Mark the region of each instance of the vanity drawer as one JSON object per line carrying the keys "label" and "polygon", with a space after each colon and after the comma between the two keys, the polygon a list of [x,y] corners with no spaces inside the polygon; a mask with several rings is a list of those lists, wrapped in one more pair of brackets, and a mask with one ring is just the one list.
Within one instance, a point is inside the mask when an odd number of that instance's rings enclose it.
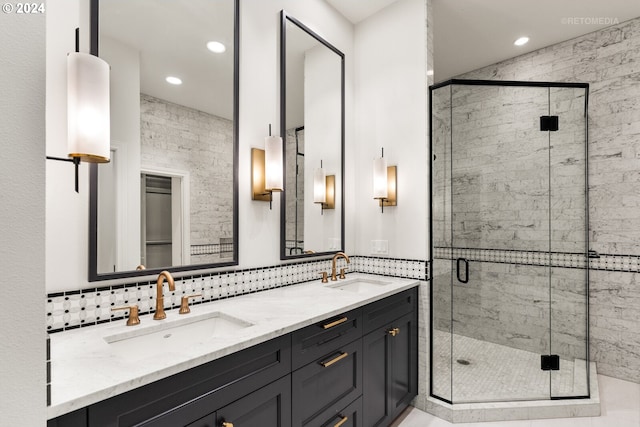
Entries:
{"label": "vanity drawer", "polygon": [[305,425],[305,427],[363,427],[362,412],[362,398],[359,398],[347,406],[339,410],[335,410],[332,408],[324,412]]}
{"label": "vanity drawer", "polygon": [[364,335],[383,326],[388,323],[393,321],[398,318],[417,309],[417,288],[412,288],[369,305],[364,308],[363,313],[363,321]]}
{"label": "vanity drawer", "polygon": [[90,427],[120,427],[137,425],[162,426],[173,427],[177,425],[187,425],[248,394],[288,374],[291,369],[291,357],[290,336],[286,335],[183,372],[92,405],[88,409],[88,418]]}
{"label": "vanity drawer", "polygon": [[292,401],[293,415],[292,420],[294,426],[306,426],[321,414],[334,408],[343,408],[360,396],[362,392],[362,340],[358,339],[326,355],[296,371],[292,375]]}
{"label": "vanity drawer", "polygon": [[294,332],[292,336],[292,357],[293,371],[329,353],[334,350],[351,342],[362,336],[361,308],[352,311],[339,315],[310,326],[304,328]]}

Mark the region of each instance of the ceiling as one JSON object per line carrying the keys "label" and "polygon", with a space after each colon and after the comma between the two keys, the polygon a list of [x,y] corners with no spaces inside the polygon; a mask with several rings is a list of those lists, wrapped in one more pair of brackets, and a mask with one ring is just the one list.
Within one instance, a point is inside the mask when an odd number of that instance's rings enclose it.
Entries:
{"label": "ceiling", "polygon": [[399,0],[325,0],[354,24],[356,24]]}
{"label": "ceiling", "polygon": [[[510,58],[570,39],[640,16],[640,0],[432,0],[434,36],[434,78],[436,82]],[[355,24],[399,0],[325,0]],[[519,48],[512,43],[522,35],[530,37],[530,42]]]}
{"label": "ceiling", "polygon": [[[233,120],[233,105],[234,15],[233,2],[226,0],[175,0],[160,2],[156,0],[111,0],[100,2],[99,17],[100,53],[107,57],[119,55],[119,51],[104,50],[103,41],[109,38],[137,53],[140,63],[140,91],[146,94],[221,117]],[[205,45],[209,41],[219,41],[226,45],[226,52],[219,54],[210,52]],[[182,78],[183,84],[178,86],[168,84],[165,79],[168,75]]]}
{"label": "ceiling", "polygon": [[[101,33],[135,48],[140,52],[141,70],[141,90],[151,95],[227,118],[232,119],[233,55],[233,10],[227,0],[184,0],[160,3],[155,0],[109,0],[109,9],[101,7]],[[434,78],[436,82],[485,66],[640,16],[640,0],[432,0],[434,20]],[[353,23],[357,24],[399,0],[325,0]],[[228,44],[225,54],[212,54],[206,50],[205,43],[210,40],[220,40]],[[164,79],[169,73],[183,78],[184,84],[178,87],[167,85]],[[514,46],[512,41],[523,35],[530,36],[530,43],[520,47]],[[602,22],[593,22],[596,17]]]}

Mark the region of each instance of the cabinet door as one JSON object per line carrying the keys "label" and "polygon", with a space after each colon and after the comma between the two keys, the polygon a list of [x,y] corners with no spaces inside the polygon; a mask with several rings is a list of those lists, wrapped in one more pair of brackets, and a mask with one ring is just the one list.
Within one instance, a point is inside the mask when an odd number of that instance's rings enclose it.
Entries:
{"label": "cabinet door", "polygon": [[217,420],[216,427],[223,426],[226,422],[238,427],[291,427],[291,377],[288,375],[252,393],[217,411]]}
{"label": "cabinet door", "polygon": [[390,419],[388,395],[390,375],[388,371],[389,343],[389,336],[386,328],[380,328],[364,336],[363,341],[363,419],[365,427],[371,427],[384,425]]}
{"label": "cabinet door", "polygon": [[365,427],[386,426],[406,408],[417,392],[417,337],[416,316],[414,311],[392,322],[365,336],[363,340],[363,411]]}
{"label": "cabinet door", "polygon": [[390,358],[389,375],[390,373],[389,388],[389,399],[391,420],[397,417],[410,403],[417,393],[417,321],[416,316],[412,313],[394,321],[388,330],[392,330],[392,328],[398,328],[399,332],[394,336],[387,334],[389,343]]}

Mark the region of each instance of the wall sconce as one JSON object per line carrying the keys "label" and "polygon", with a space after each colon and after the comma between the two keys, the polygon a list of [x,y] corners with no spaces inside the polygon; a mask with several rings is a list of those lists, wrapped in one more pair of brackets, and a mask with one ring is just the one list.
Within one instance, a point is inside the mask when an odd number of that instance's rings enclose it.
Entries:
{"label": "wall sconce", "polygon": [[335,175],[326,176],[322,164],[322,159],[321,162],[321,166],[314,171],[314,195],[313,193],[314,203],[321,204],[321,215],[325,209],[335,209]]}
{"label": "wall sconce", "polygon": [[271,135],[271,125],[269,125],[269,136],[265,138],[265,149],[252,148],[251,152],[252,188],[252,200],[269,201],[271,210],[272,207],[272,193],[284,191],[283,178],[283,145],[282,138]]}
{"label": "wall sconce", "polygon": [[373,161],[373,198],[379,200],[379,204],[381,208],[381,212],[384,212],[384,206],[397,206],[397,166],[388,166],[385,158],[384,157],[384,149],[382,148],[381,157]]}
{"label": "wall sconce", "polygon": [[68,140],[68,158],[62,158],[47,156],[47,159],[54,160],[73,162],[75,166],[75,191],[78,192],[78,168],[81,161],[92,163],[106,163],[110,161],[110,90],[109,81],[110,67],[104,60],[91,54],[77,52],[77,46],[76,51],[67,55],[67,92]]}

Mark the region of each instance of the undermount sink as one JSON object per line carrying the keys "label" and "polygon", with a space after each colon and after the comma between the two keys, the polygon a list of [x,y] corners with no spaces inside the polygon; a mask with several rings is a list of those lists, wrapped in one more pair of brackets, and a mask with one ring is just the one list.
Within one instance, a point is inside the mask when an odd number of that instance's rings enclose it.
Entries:
{"label": "undermount sink", "polygon": [[189,346],[215,338],[232,336],[238,331],[254,324],[221,312],[213,312],[197,315],[186,315],[178,320],[160,321],[153,325],[143,328],[132,327],[123,332],[102,337],[116,354],[128,356],[130,358],[142,358],[159,352],[168,347],[177,348]]}
{"label": "undermount sink", "polygon": [[383,286],[390,284],[390,282],[385,282],[376,280],[366,279],[354,279],[346,281],[340,281],[334,284],[326,286],[333,289],[341,290],[358,293],[367,292],[374,290],[379,290]]}

